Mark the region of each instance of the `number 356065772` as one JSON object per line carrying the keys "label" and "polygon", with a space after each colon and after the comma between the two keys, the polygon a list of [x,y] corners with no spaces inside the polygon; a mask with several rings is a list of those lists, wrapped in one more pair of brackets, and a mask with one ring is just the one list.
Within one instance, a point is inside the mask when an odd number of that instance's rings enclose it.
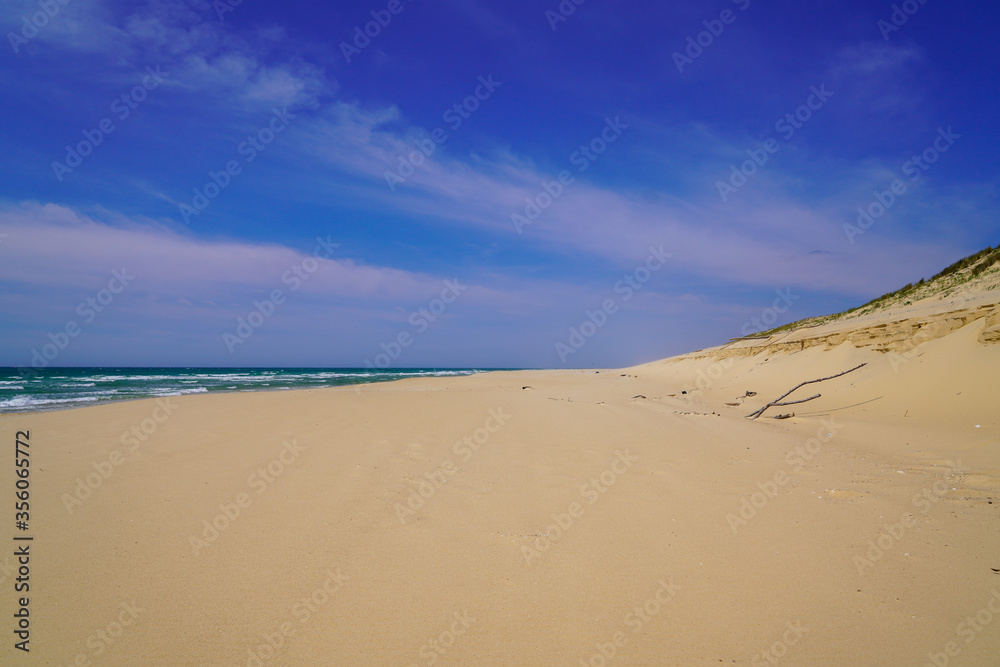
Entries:
{"label": "number 356065772", "polygon": [[18,527],[24,526],[23,530],[27,529],[26,523],[29,519],[29,512],[30,484],[29,480],[30,470],[29,445],[30,433],[26,431],[17,431],[16,436],[15,461],[16,469],[16,514],[15,519],[18,523]]}

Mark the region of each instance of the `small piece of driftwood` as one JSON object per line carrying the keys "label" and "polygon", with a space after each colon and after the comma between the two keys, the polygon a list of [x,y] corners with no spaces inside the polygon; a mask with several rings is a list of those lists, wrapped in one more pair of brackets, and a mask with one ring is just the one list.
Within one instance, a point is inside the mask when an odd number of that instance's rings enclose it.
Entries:
{"label": "small piece of driftwood", "polygon": [[737,397],[736,400],[738,402],[727,402],[726,405],[730,406],[734,406],[738,407],[738,406],[742,405],[742,401],[746,398],[751,397],[756,395],[756,392],[748,391],[745,394],[745,395]]}
{"label": "small piece of driftwood", "polygon": [[799,388],[808,384],[816,383],[836,378],[848,374],[868,364],[863,363],[853,368],[835,375],[803,382],[793,388],[774,401],[767,404],[758,410],[745,416],[748,418],[754,420],[761,416],[768,408],[773,407],[784,406],[807,402],[820,397],[822,394],[817,394],[811,397],[804,399],[792,401],[782,402],[781,401]]}

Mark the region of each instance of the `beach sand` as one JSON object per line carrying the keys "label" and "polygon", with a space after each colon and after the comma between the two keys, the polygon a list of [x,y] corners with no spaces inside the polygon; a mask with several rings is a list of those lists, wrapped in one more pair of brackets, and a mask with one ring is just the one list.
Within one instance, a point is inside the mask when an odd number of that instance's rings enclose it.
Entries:
{"label": "beach sand", "polygon": [[[1000,403],[997,300],[986,293],[958,304],[940,301],[704,351],[624,370],[501,372],[320,390],[188,396],[45,413],[0,416],[0,431],[13,450],[16,430],[31,431],[30,655],[14,650],[13,455],[2,472],[3,518],[9,545],[0,557],[3,664],[72,665],[771,665],[1000,664]],[[803,381],[837,373],[862,363],[868,365],[844,377],[802,388],[789,398],[822,397],[747,420],[743,416]]]}

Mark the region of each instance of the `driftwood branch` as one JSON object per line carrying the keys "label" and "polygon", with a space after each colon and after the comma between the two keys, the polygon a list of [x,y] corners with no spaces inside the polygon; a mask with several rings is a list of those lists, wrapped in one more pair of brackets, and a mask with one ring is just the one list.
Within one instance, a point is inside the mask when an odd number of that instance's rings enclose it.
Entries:
{"label": "driftwood branch", "polygon": [[783,402],[774,402],[770,404],[773,407],[785,406],[790,405],[807,402],[815,399],[820,397],[822,394],[817,394],[811,397],[799,400]]}
{"label": "driftwood branch", "polygon": [[816,383],[836,378],[852,372],[866,365],[865,362],[853,368],[831,376],[802,382],[778,398],[774,401],[770,402],[758,410],[745,416],[746,418],[755,419],[762,415],[768,408],[778,406],[783,406],[806,402],[822,396],[818,394],[809,398],[795,401],[780,402],[785,398],[801,387],[809,384]]}

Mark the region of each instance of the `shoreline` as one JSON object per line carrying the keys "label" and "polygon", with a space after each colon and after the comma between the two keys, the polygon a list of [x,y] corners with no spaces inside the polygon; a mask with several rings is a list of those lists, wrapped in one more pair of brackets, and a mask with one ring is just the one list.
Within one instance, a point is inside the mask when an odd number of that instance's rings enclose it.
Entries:
{"label": "shoreline", "polygon": [[[58,367],[47,370],[54,373],[64,370],[77,371],[125,371],[133,369],[140,371],[219,371],[231,376],[233,371],[271,371],[302,372],[314,375],[318,379],[332,370],[341,371],[362,371],[371,375],[400,376],[356,382],[345,382],[341,384],[315,384],[310,386],[300,382],[300,386],[258,387],[242,388],[190,387],[186,392],[182,389],[175,393],[149,393],[145,395],[107,399],[84,396],[60,400],[53,403],[71,403],[62,408],[57,405],[50,407],[39,406],[32,409],[16,410],[0,408],[0,416],[26,414],[84,408],[127,401],[202,394],[247,393],[266,391],[296,391],[310,389],[348,387],[394,381],[411,377],[417,372],[427,372],[423,375],[416,373],[416,377],[448,377],[469,375],[487,372],[521,369],[422,368],[378,369],[373,372],[369,369],[287,368],[249,368],[238,367],[228,368],[154,367]],[[46,396],[39,394],[22,394],[28,399]],[[163,388],[152,387],[149,391],[171,391]],[[19,386],[10,392],[23,391],[23,386]],[[15,400],[21,396],[14,395],[11,400]],[[346,378],[350,373],[340,373]],[[1,372],[11,368],[0,368]]]}

